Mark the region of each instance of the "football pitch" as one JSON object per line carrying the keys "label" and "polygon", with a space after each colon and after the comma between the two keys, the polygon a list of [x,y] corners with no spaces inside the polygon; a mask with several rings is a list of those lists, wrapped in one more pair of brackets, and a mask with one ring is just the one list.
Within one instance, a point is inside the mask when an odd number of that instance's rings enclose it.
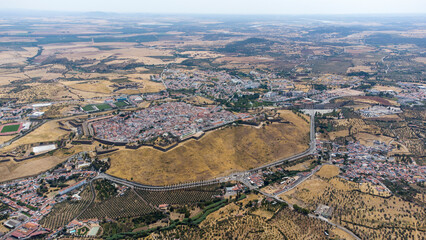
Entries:
{"label": "football pitch", "polygon": [[12,124],[14,125],[9,125],[3,126],[0,132],[1,133],[6,133],[15,132],[19,130],[20,126],[20,124]]}

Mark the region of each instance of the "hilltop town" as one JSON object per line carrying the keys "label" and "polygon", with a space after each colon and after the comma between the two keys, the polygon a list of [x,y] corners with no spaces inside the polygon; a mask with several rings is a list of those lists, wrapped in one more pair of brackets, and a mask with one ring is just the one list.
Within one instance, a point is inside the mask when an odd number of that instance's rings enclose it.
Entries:
{"label": "hilltop town", "polygon": [[108,15],[104,17],[86,16],[59,18],[4,18],[0,27],[0,225],[0,239],[279,239],[426,239],[425,204],[426,162],[425,157],[425,30],[415,17],[409,18],[399,27],[394,26],[397,18],[369,19],[345,17],[337,22],[298,18],[237,19],[218,16],[214,23],[202,17],[162,16],[130,16],[121,22]]}

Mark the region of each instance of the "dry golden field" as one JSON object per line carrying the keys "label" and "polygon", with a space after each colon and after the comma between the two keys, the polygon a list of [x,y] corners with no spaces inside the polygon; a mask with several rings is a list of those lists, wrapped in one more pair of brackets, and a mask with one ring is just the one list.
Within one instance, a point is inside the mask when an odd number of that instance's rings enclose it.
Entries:
{"label": "dry golden field", "polygon": [[285,170],[290,171],[303,171],[309,169],[310,166],[314,160],[315,159],[311,159],[306,161],[305,161],[297,164],[293,166],[287,167],[286,166]]}
{"label": "dry golden field", "polygon": [[144,86],[141,90],[141,93],[149,93],[158,92],[164,90],[165,90],[164,84],[147,80],[142,80],[139,82],[143,83],[143,87]]}
{"label": "dry golden field", "polygon": [[14,137],[16,136],[14,135],[6,135],[4,136],[0,136],[0,144],[2,144],[7,141],[13,138]]}
{"label": "dry golden field", "polygon": [[208,104],[212,104],[215,102],[207,98],[200,96],[195,96],[187,99],[186,100],[187,102],[191,104],[199,105]]}
{"label": "dry golden field", "polygon": [[326,178],[327,179],[337,176],[339,174],[339,170],[340,171],[338,166],[330,165],[323,165],[320,170],[316,173],[316,175],[322,178]]}
{"label": "dry golden field", "polygon": [[329,135],[330,140],[334,140],[339,137],[345,137],[349,135],[349,130],[345,129],[346,130],[342,130],[336,131],[328,132],[328,137]]}
{"label": "dry golden field", "polygon": [[71,99],[69,98],[76,99],[76,97],[70,94],[70,92],[62,85],[58,83],[41,83],[39,84],[35,83],[33,84],[27,84],[28,88],[18,92],[14,93],[9,93],[1,90],[0,98],[1,97],[17,98],[19,103],[24,103],[40,101],[40,99],[58,100]]}
{"label": "dry golden field", "polygon": [[291,124],[274,124],[259,128],[247,126],[232,126],[210,132],[199,140],[190,140],[166,152],[162,152],[149,147],[143,147],[137,150],[121,150],[111,154],[111,167],[108,171],[109,174],[147,184],[160,185],[214,178],[215,177],[225,175],[235,171],[245,170],[302,152],[308,147],[309,124],[293,116],[288,118]]}
{"label": "dry golden field", "polygon": [[[113,57],[126,60],[131,59],[138,61],[144,62],[147,64],[159,64],[163,63],[160,59],[150,58],[152,56],[171,56],[171,50],[165,50],[145,48],[135,47],[136,43],[97,43],[93,44],[90,42],[79,42],[81,43],[51,44],[46,45],[45,44],[43,54],[36,59],[43,59],[49,56],[60,56],[72,60],[80,60],[85,58],[101,60],[109,57]],[[96,46],[109,47],[109,50],[101,50]]]}
{"label": "dry golden field", "polygon": [[49,169],[55,166],[65,160],[57,157],[51,156],[41,158],[37,158],[20,162],[11,161],[4,163],[0,163],[0,172],[2,173],[0,177],[0,181],[5,181],[23,177],[25,177],[40,173]]}
{"label": "dry golden field", "polygon": [[7,51],[1,51],[0,54],[0,65],[23,65],[29,56],[30,57],[36,55],[38,48],[34,47],[26,47],[22,49],[24,50],[22,51],[17,51],[13,50]]}
{"label": "dry golden field", "polygon": [[380,192],[376,189],[374,185],[368,182],[366,183],[360,183],[359,186],[359,190],[362,192],[367,193],[371,193],[369,194],[385,197],[390,197],[392,194],[388,191],[384,191]]}
{"label": "dry golden field", "polygon": [[391,86],[375,85],[372,89],[380,91],[386,91],[390,90],[394,91],[398,93],[402,91],[404,89],[398,88],[400,87]]}
{"label": "dry golden field", "polygon": [[0,85],[4,85],[8,83],[12,83],[17,80],[51,80],[62,76],[60,72],[64,72],[65,69],[60,65],[52,65],[48,65],[40,66],[34,67],[36,66],[27,66],[20,68],[4,68],[0,69],[1,74],[0,79]]}
{"label": "dry golden field", "polygon": [[336,227],[335,227],[331,230],[332,234],[333,232],[337,238],[334,239],[351,240],[356,239],[353,236],[340,229]]}
{"label": "dry golden field", "polygon": [[393,138],[381,135],[375,135],[363,132],[361,132],[354,135],[356,139],[360,141],[361,144],[368,146],[373,146],[374,144],[374,140],[378,140],[387,144],[389,144],[393,139]]}
{"label": "dry golden field", "polygon": [[349,134],[365,133],[372,134],[381,134],[381,129],[378,127],[374,125],[367,124],[364,120],[360,119],[340,119],[338,120],[333,120],[333,125],[337,127],[338,128],[345,128],[350,129]]}
{"label": "dry golden field", "polygon": [[156,82],[150,81],[150,76],[153,74],[129,74],[125,76],[128,77],[129,80],[140,83],[144,86],[142,87],[144,88],[140,89],[141,93],[147,93],[158,92],[164,90],[166,90],[165,89],[164,85],[160,82]]}
{"label": "dry golden field", "polygon": [[277,112],[282,119],[283,121],[287,121],[294,124],[296,123],[301,124],[303,124],[299,122],[302,121],[304,125],[305,124],[309,124],[310,122],[310,116],[302,113],[299,113],[300,116],[297,115],[292,112],[293,111],[287,110],[277,110]]}
{"label": "dry golden field", "polygon": [[85,82],[87,81],[77,82],[73,82],[72,84],[68,85],[70,88],[82,91],[91,92],[108,94],[112,93],[113,89],[113,88],[109,86],[113,84],[112,83],[108,81],[101,81],[93,80],[95,81],[91,81]]}

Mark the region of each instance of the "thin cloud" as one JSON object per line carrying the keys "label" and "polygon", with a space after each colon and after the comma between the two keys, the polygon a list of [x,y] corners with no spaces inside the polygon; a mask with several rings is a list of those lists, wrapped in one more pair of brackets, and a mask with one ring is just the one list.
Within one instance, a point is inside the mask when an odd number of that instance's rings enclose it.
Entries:
{"label": "thin cloud", "polygon": [[365,14],[380,13],[384,14],[399,13],[426,13],[426,1],[422,0],[313,0],[214,0],[141,0],[55,0],[0,0],[0,10],[11,9],[41,10],[54,11],[76,11],[80,12],[95,11],[130,13],[190,13],[213,14],[217,13],[222,14]]}

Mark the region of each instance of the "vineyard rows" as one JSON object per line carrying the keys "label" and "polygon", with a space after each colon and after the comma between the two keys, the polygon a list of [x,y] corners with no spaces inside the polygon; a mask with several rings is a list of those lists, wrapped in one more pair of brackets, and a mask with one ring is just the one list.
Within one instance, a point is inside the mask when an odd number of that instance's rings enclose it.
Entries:
{"label": "vineyard rows", "polygon": [[96,218],[100,219],[105,218],[119,219],[120,218],[141,216],[156,211],[155,209],[148,205],[132,190],[127,190],[123,196],[114,196],[104,201],[100,202],[96,202],[92,203],[89,207],[78,219],[87,219]]}
{"label": "vineyard rows", "polygon": [[83,210],[86,205],[90,203],[92,197],[92,193],[88,187],[79,195],[83,198],[79,201],[66,201],[56,204],[53,208],[51,212],[40,221],[40,224],[45,227],[51,229],[57,229],[61,227],[65,226],[71,221]]}
{"label": "vineyard rows", "polygon": [[140,196],[148,202],[156,206],[163,204],[183,204],[194,203],[212,200],[213,197],[221,194],[221,190],[219,189],[219,185],[209,185],[211,186],[194,187],[196,188],[185,189],[170,191],[148,191],[137,189],[135,189]]}

